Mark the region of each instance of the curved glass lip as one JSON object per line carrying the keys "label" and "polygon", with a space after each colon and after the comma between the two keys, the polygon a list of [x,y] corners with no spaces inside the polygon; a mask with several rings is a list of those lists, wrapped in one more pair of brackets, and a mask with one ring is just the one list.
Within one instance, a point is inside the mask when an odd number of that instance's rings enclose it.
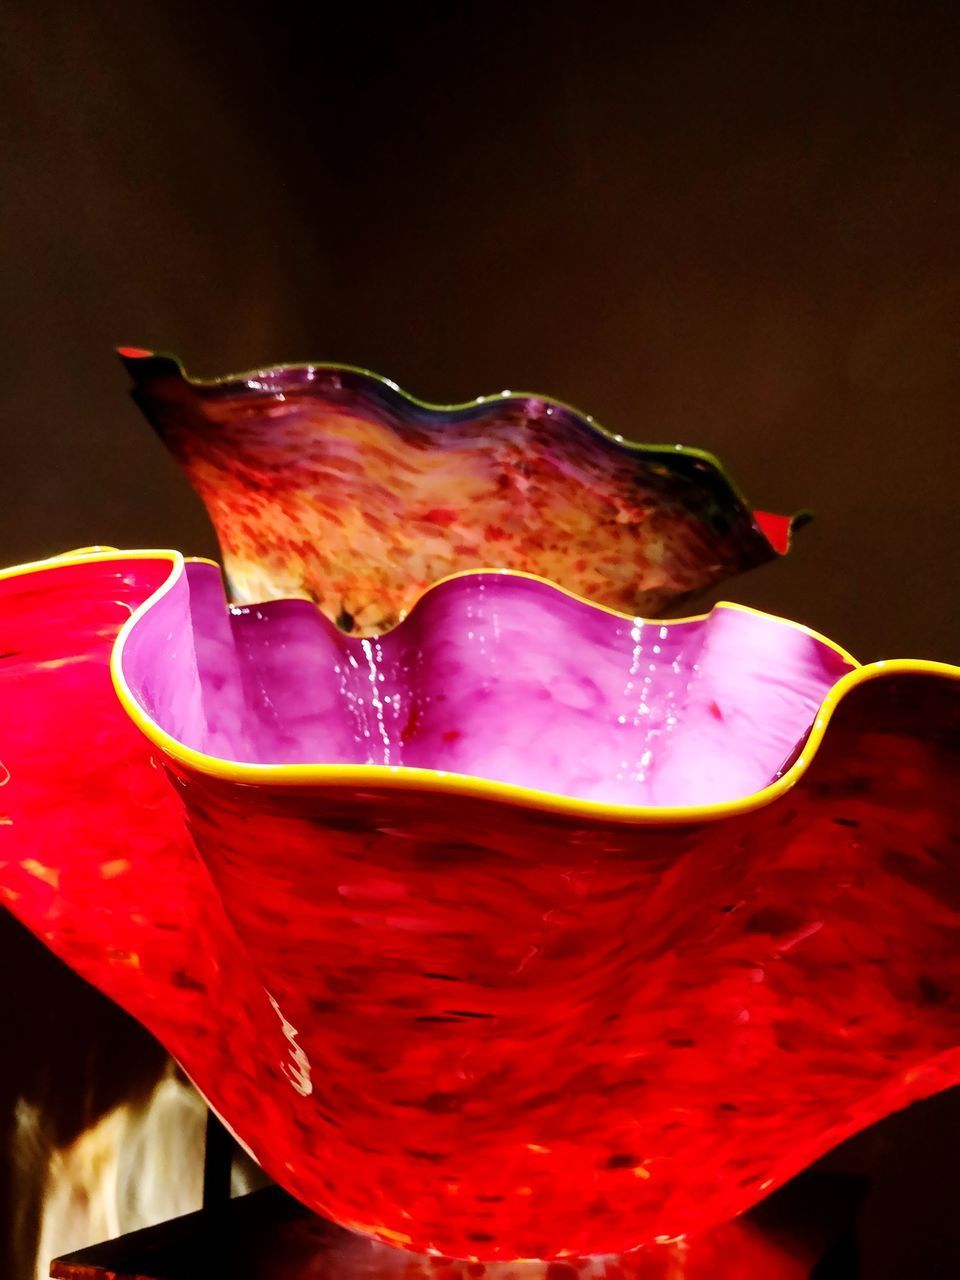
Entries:
{"label": "curved glass lip", "polygon": [[[759,518],[766,512],[757,512],[715,453],[694,446],[636,441],[609,430],[593,417],[570,403],[542,393],[510,390],[483,395],[462,402],[440,403],[418,398],[390,379],[365,367],[332,361],[281,362],[246,371],[209,378],[195,377],[187,373],[181,360],[174,354],[124,346],[115,349],[138,388],[153,376],[175,375],[194,390],[228,394],[262,394],[282,390],[293,383],[309,385],[311,374],[347,374],[364,380],[383,401],[394,401],[440,420],[453,419],[497,406],[533,402],[568,414],[610,447],[638,458],[648,457],[652,463],[681,458],[712,472],[716,481],[727,488],[732,499],[750,516],[755,531],[778,557],[786,553],[794,532],[813,520],[812,512],[803,508],[783,518],[787,530],[782,544],[774,540]],[[265,379],[280,379],[282,386],[257,385]]]}
{"label": "curved glass lip", "polygon": [[[844,698],[861,685],[883,676],[903,674],[930,675],[960,682],[960,666],[924,659],[889,659],[862,664],[835,642],[803,624],[733,602],[719,601],[713,608],[740,611],[795,628],[836,652],[852,669],[836,681],[821,703],[800,753],[790,767],[763,788],[728,801],[686,806],[642,806],[591,801],[469,775],[418,767],[363,764],[257,764],[232,761],[194,750],[165,731],[141,706],[127,684],[122,668],[125,643],[137,624],[183,577],[188,563],[203,563],[220,570],[218,563],[204,557],[189,557],[170,549],[124,551],[97,545],[0,571],[0,580],[83,563],[145,560],[166,561],[170,567],[166,580],[130,615],[115,639],[109,666],[114,690],[129,718],[153,745],[186,769],[214,779],[237,784],[302,787],[370,787],[422,791],[494,801],[557,816],[629,826],[671,826],[710,822],[745,814],[766,807],[797,784],[811,766],[831,720]],[[635,616],[590,602],[537,575],[499,569],[476,569],[454,574],[427,587],[418,600],[442,583],[492,573],[536,581],[593,609],[632,622]],[[686,618],[642,620],[666,626],[703,620],[709,613]]]}

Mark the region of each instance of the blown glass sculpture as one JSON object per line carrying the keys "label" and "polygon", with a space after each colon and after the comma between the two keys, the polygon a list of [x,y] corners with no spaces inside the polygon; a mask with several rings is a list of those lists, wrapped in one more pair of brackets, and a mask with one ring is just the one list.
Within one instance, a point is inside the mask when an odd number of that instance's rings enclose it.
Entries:
{"label": "blown glass sculpture", "polygon": [[659,615],[727,577],[785,553],[797,519],[751,511],[711,454],[678,446],[638,446],[610,434],[572,408],[542,396],[504,394],[457,406],[434,406],[410,398],[392,383],[362,370],[332,365],[284,366],[209,382],[187,379],[176,359],[126,347],[120,353],[134,380],[136,399],[203,498],[219,536],[232,598],[236,603],[295,596],[311,599],[345,630],[375,634],[393,626],[427,587],[458,570],[494,567],[537,573],[591,600],[638,615]]}
{"label": "blown glass sculpture", "polygon": [[[300,586],[300,598],[228,605],[217,566],[168,551],[88,551],[6,571],[0,580],[3,801],[0,893],[14,912],[72,966],[147,1025],[178,1059],[217,1112],[278,1183],[342,1225],[414,1251],[485,1260],[615,1254],[708,1229],[737,1215],[844,1137],[913,1100],[960,1081],[960,669],[916,660],[859,665],[848,653],[800,625],[727,604],[700,618],[656,622],[587,601],[542,578],[491,563],[421,589],[437,559],[381,560],[370,574],[356,539],[319,559],[285,549],[259,576],[250,549],[269,534],[271,511],[262,495],[240,539],[233,507],[224,539],[241,592]],[[229,470],[237,421],[251,444],[229,492],[241,507],[253,492],[274,496],[287,514],[305,501],[340,509],[346,470],[334,473],[313,406],[305,472],[291,488],[269,469],[265,410],[306,377],[286,370],[259,375],[265,388],[252,402],[227,382],[224,444],[204,420],[198,447],[178,441],[216,516],[212,477]],[[710,511],[725,529],[739,524],[756,560],[761,534],[741,503],[721,519],[714,498],[685,491],[685,510]],[[614,592],[656,590],[640,522],[635,556]],[[569,587],[581,558],[559,539],[549,561]],[[734,563],[719,555],[683,580],[681,594]],[[383,635],[344,634],[344,611],[362,634],[378,619],[406,616]],[[479,493],[465,527],[484,524]],[[437,432],[418,447],[445,457]],[[472,438],[457,466],[484,453]]]}

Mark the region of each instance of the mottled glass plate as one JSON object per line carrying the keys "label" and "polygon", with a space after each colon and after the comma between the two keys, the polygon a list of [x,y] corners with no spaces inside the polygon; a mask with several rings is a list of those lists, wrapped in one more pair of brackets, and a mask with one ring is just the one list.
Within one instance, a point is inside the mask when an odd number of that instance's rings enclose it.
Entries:
{"label": "mottled glass plate", "polygon": [[693,448],[638,445],[610,434],[579,412],[548,397],[505,393],[456,406],[431,405],[412,399],[391,382],[352,367],[318,364],[281,366],[209,382],[187,378],[176,359],[126,347],[120,353],[135,382],[134,396],[199,493],[217,530],[232,599],[243,604],[290,596],[311,599],[344,630],[371,635],[391,628],[430,584],[465,569],[497,567],[539,574],[590,600],[633,614],[656,616],[673,612],[717,582],[785,554],[796,519],[752,511],[712,455]]}

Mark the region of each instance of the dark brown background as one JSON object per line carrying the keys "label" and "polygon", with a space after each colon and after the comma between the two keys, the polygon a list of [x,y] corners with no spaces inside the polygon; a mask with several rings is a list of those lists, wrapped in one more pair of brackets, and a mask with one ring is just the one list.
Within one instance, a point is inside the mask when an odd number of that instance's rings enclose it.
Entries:
{"label": "dark brown background", "polygon": [[[803,619],[866,658],[904,654],[960,660],[956,607],[960,287],[960,30],[953,5],[874,4],[396,5],[378,21],[362,6],[315,6],[299,19],[282,3],[186,4],[11,2],[2,29],[0,119],[4,137],[0,241],[4,262],[0,559],[7,564],[94,542],[215,551],[204,513],[131,405],[110,348],[123,342],[177,351],[195,374],[214,375],[279,360],[334,359],[371,366],[425,399],[456,400],[507,387],[545,391],[578,404],[614,430],[645,440],[693,443],[717,451],[758,506],[816,510],[793,558],[731,585],[735,598]],[[148,1061],[142,1039],[5,922],[0,939],[9,1005],[0,1086],[5,1125],[18,1092],[58,1097],[65,1134]],[[948,1226],[943,1186],[960,1193],[944,1130],[960,1140],[960,1108],[948,1099],[896,1131],[912,1148],[897,1215],[875,1213],[876,1275],[899,1275],[896,1250],[925,1223],[931,1250]]]}

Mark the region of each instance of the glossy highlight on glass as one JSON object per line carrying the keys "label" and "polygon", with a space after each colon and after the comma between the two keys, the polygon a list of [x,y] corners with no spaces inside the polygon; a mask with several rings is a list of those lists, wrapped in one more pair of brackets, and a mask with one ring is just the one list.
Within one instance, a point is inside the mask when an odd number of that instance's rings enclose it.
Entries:
{"label": "glossy highlight on glass", "polygon": [[309,1205],[347,1226],[416,1251],[483,1260],[613,1253],[708,1229],[743,1211],[839,1140],[910,1101],[960,1081],[959,669],[921,661],[859,665],[835,646],[796,625],[725,605],[707,617],[666,624],[619,616],[524,575],[470,573],[436,585],[379,641],[342,635],[306,600],[228,609],[215,567],[168,552],[98,552],[24,566],[0,578],[0,695],[4,709],[0,892],[13,911],[66,961],[153,1029],[270,1174]]}
{"label": "glossy highlight on glass", "polygon": [[186,377],[177,359],[132,347],[119,352],[133,379],[135,399],[201,495],[219,537],[232,600],[245,604],[292,596],[310,599],[345,630],[368,636],[392,628],[426,588],[445,576],[468,569],[497,567],[539,574],[599,604],[650,617],[673,611],[717,582],[785,554],[796,519],[751,510],[711,454],[678,446],[640,446],[604,431],[592,419],[547,396],[505,393],[454,406],[431,405],[414,399],[387,380],[357,368],[327,364],[284,365],[210,382]]}

